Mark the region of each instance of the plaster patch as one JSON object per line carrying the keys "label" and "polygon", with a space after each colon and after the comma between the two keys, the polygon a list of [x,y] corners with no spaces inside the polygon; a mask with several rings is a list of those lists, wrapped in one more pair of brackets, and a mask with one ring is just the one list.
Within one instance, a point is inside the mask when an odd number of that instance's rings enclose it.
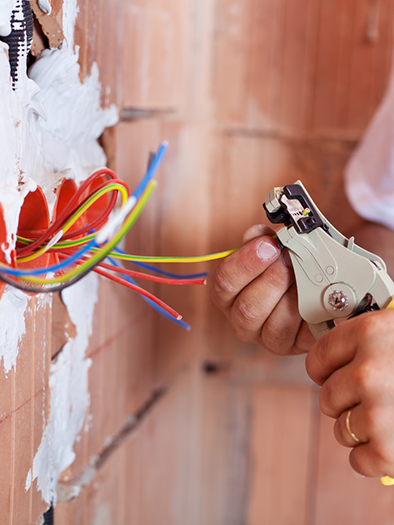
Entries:
{"label": "plaster patch", "polygon": [[115,106],[102,110],[101,105],[101,88],[97,63],[93,64],[91,72],[82,85],[79,75],[78,53],[74,53],[65,43],[61,49],[45,50],[38,61],[33,66],[30,71],[30,76],[40,88],[40,97],[46,113],[46,119],[41,122],[43,148],[45,153],[44,168],[41,176],[37,173],[34,178],[43,188],[49,203],[53,208],[53,178],[48,177],[48,173],[56,173],[60,175],[63,170],[70,170],[77,183],[84,181],[95,169],[106,165],[106,156],[97,141],[105,128],[116,124],[118,120],[118,111]]}
{"label": "plaster patch", "polygon": [[[36,190],[38,183],[42,188],[52,210],[55,202],[54,190],[64,176],[72,177],[78,182],[86,179],[92,172],[106,164],[105,155],[97,140],[106,127],[114,125],[119,119],[116,107],[101,109],[101,89],[97,64],[93,64],[91,72],[82,85],[79,77],[78,50],[74,53],[74,29],[78,11],[77,0],[63,0],[63,20],[65,41],[60,49],[44,50],[30,71],[30,79],[26,75],[26,57],[21,57],[18,72],[18,81],[13,92],[11,83],[7,44],[0,42],[0,154],[0,202],[3,207],[9,246],[4,245],[6,257],[15,244],[20,210],[27,192]],[[94,308],[98,298],[98,277],[91,274],[63,293],[63,298],[77,332],[75,338],[69,340],[51,365],[49,383],[51,394],[51,404],[49,420],[45,422],[41,444],[34,459],[32,470],[27,473],[25,489],[29,491],[35,478],[44,500],[50,503],[56,503],[56,486],[60,475],[75,459],[74,444],[83,428],[90,401],[88,387],[88,371],[91,361],[85,356],[92,328]],[[29,304],[28,296],[10,287],[6,287],[0,302],[0,316],[2,327],[0,334],[0,358],[7,373],[16,364],[19,343],[25,332],[25,314]],[[8,30],[11,13],[16,5],[16,0],[0,0],[0,33]],[[43,308],[51,298],[41,295],[36,300],[36,308]],[[47,8],[48,1],[40,0],[40,7]]]}
{"label": "plaster patch", "polygon": [[0,36],[8,36],[11,31],[11,26],[10,21],[12,12],[16,6],[16,0],[0,0]]}
{"label": "plaster patch", "polygon": [[51,4],[50,4],[49,0],[38,0],[38,3],[41,10],[45,13],[49,15],[51,14],[52,10]]}
{"label": "plaster patch", "polygon": [[28,304],[28,296],[22,292],[12,287],[7,285],[0,301],[0,316],[2,328],[0,331],[0,364],[3,359],[3,366],[6,374],[10,371],[12,367],[16,367],[19,345],[22,337],[25,333],[25,314]]}
{"label": "plaster patch", "polygon": [[78,0],[67,0],[63,2],[63,31],[65,39],[71,49],[73,49],[74,45],[74,40],[75,26],[78,13],[79,13]]}
{"label": "plaster patch", "polygon": [[0,202],[3,208],[5,222],[7,230],[7,238],[8,248],[4,249],[8,262],[10,262],[10,252],[15,246],[15,234],[17,230],[20,210],[25,197],[29,191],[35,191],[37,185],[33,180],[37,174],[43,171],[41,136],[41,131],[39,127],[39,118],[45,113],[38,97],[38,87],[33,81],[22,75],[17,93],[12,90],[8,57],[8,46],[0,41],[0,112],[0,142],[1,146],[0,151]]}
{"label": "plaster patch", "polygon": [[28,475],[26,481],[25,488],[25,492],[26,492],[30,489],[32,481],[32,473],[31,468],[28,473]]}
{"label": "plaster patch", "polygon": [[67,307],[72,321],[76,327],[77,333],[76,338],[68,342],[51,365],[49,382],[51,394],[51,409],[49,422],[46,426],[41,443],[33,462],[32,480],[37,479],[37,485],[42,494],[43,499],[49,503],[56,503],[56,487],[61,472],[72,464],[75,458],[73,446],[79,434],[83,429],[86,410],[90,403],[88,387],[88,370],[91,364],[91,360],[85,356],[93,325],[94,308],[98,298],[98,277],[94,274],[89,274],[82,281],[63,291],[62,297]]}

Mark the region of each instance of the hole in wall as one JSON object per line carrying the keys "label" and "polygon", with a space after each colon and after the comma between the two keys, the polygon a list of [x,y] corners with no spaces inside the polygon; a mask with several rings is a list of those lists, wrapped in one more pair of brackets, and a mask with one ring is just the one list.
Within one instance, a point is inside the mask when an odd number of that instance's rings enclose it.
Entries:
{"label": "hole in wall", "polygon": [[203,363],[202,368],[203,372],[208,375],[215,375],[224,371],[228,370],[229,366],[229,363],[221,361],[208,360]]}

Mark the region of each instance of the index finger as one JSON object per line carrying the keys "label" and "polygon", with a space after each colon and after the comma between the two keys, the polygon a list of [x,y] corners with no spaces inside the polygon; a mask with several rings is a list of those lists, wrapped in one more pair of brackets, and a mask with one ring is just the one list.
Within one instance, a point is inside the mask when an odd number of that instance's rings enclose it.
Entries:
{"label": "index finger", "polygon": [[244,288],[266,270],[274,261],[278,259],[281,253],[276,241],[270,237],[266,236],[254,239],[241,248],[240,250],[222,261],[218,266],[215,271],[213,279],[213,285],[212,298],[217,307],[225,311],[231,307],[239,293]]}

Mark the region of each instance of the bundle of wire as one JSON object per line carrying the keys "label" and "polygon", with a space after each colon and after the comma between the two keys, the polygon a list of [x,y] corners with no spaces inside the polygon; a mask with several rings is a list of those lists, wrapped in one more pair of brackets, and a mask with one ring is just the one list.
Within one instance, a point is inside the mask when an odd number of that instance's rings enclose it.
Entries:
{"label": "bundle of wire", "polygon": [[[119,249],[118,245],[136,221],[145,207],[157,184],[154,178],[168,147],[168,143],[163,143],[152,157],[147,172],[132,195],[124,182],[119,180],[114,172],[108,169],[99,170],[89,177],[79,188],[62,212],[44,234],[37,238],[17,237],[15,268],[0,262],[0,279],[17,288],[29,293],[50,293],[62,290],[76,283],[91,271],[95,272],[140,294],[150,304],[162,314],[187,329],[191,328],[182,321],[181,315],[154,295],[135,283],[134,278],[140,278],[159,283],[182,285],[201,285],[206,283],[206,274],[182,275],[173,274],[152,266],[153,263],[191,263],[209,261],[225,257],[236,250],[227,251],[200,257],[159,257],[130,255]],[[107,206],[98,218],[86,224],[86,212],[101,198],[108,194],[110,196]],[[56,255],[59,262],[50,266],[36,267],[40,256],[51,253]],[[129,261],[155,274],[129,270],[122,267],[119,261]],[[107,176],[107,180],[90,192],[92,183],[102,180],[103,176]],[[31,262],[35,261],[35,268],[19,268],[19,264]],[[76,222],[85,220],[85,224],[76,230]],[[119,195],[121,203],[119,209],[116,208]]]}

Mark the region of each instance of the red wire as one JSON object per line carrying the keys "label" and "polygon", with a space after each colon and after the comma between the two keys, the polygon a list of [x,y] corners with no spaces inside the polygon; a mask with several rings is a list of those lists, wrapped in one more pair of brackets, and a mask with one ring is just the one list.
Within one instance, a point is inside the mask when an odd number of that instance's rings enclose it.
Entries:
{"label": "red wire", "polygon": [[[74,206],[77,205],[80,198],[94,180],[103,175],[108,175],[113,180],[118,179],[116,175],[112,170],[106,168],[97,171],[91,175],[88,179],[86,179],[68,203],[57,219],[43,235],[37,239],[31,244],[22,248],[18,248],[17,252],[19,257],[32,252],[37,248],[59,229],[59,227],[68,217],[72,215]],[[116,193],[114,193],[110,202],[110,204],[115,203],[116,197]],[[88,197],[96,192],[98,190],[93,190]],[[127,187],[123,181],[121,182]]]}
{"label": "red wire", "polygon": [[[150,281],[162,284],[175,285],[207,285],[207,279],[173,279],[156,276],[149,274],[145,273],[114,266],[101,262],[99,266],[106,269],[123,274],[128,275],[135,278],[139,278]],[[68,253],[63,251],[58,253],[59,257],[63,259],[72,254],[72,252]],[[88,258],[84,257],[85,261]]]}
{"label": "red wire", "polygon": [[100,263],[99,266],[104,268],[110,270],[137,278],[139,278],[159,283],[173,285],[204,285],[207,283],[206,279],[172,279],[155,276],[148,274],[118,267],[104,263]]}
{"label": "red wire", "polygon": [[181,321],[182,316],[172,308],[161,300],[149,292],[138,286],[128,282],[107,272],[97,267],[93,270],[99,274],[119,284],[121,284],[129,288],[146,297],[162,308],[168,313],[176,319]]}
{"label": "red wire", "polygon": [[[71,238],[76,238],[82,235],[91,230],[98,230],[102,225],[110,214],[116,203],[117,197],[117,193],[114,193],[120,191],[116,189],[111,195],[111,199],[107,207],[101,215],[91,223],[86,225],[78,230],[65,234],[62,238],[63,240],[67,240]],[[78,209],[89,199],[96,193],[100,190],[109,185],[112,181],[107,181],[98,187],[87,196],[77,207],[72,210],[66,219],[62,221],[62,224],[66,222],[75,212]],[[124,181],[118,180],[117,183],[122,185],[125,187],[129,195],[129,190],[127,185]],[[59,231],[61,228],[61,224],[57,228]]]}

